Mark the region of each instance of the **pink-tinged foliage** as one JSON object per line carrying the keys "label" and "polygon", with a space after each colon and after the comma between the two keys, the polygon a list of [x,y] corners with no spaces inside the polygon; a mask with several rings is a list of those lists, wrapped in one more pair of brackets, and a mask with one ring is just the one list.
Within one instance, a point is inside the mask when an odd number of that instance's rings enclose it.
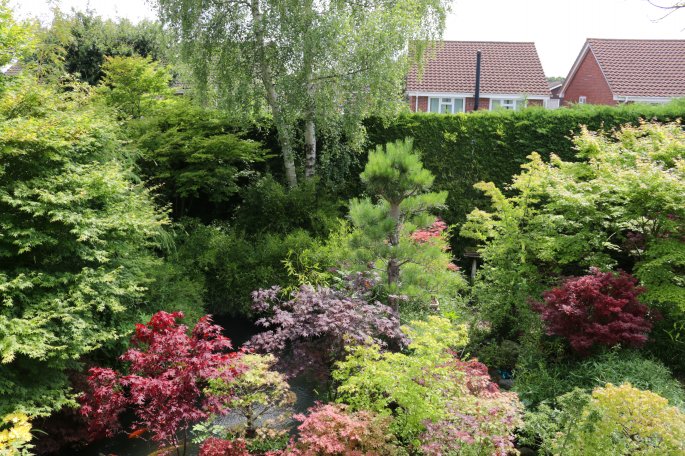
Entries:
{"label": "pink-tinged foliage", "polygon": [[303,423],[298,427],[299,435],[297,441],[291,443],[283,453],[287,456],[317,456],[321,455],[340,456],[386,456],[395,454],[397,449],[392,442],[393,438],[388,429],[389,418],[382,418],[368,411],[348,412],[345,405],[335,404],[318,404],[311,408],[307,416],[300,414],[293,417]]}
{"label": "pink-tinged foliage", "polygon": [[391,343],[401,347],[407,343],[406,336],[400,331],[397,313],[391,308],[378,302],[368,302],[365,296],[355,293],[350,294],[324,287],[302,286],[287,299],[281,299],[279,287],[253,292],[254,311],[268,315],[256,322],[268,330],[250,339],[247,345],[259,351],[277,354],[280,358],[279,366],[290,375],[306,372],[322,379],[327,378],[332,364],[345,356],[345,345],[352,343],[360,344],[373,343],[385,346]]}
{"label": "pink-tinged foliage", "polygon": [[[427,228],[414,231],[411,235],[411,239],[420,244],[431,242],[436,239],[441,239],[444,233],[447,229],[447,225],[445,222],[438,218],[431,226]],[[446,244],[445,249],[449,248]]]}
{"label": "pink-tinged foliage", "polygon": [[456,369],[464,373],[465,396],[449,403],[447,407],[447,418],[437,422],[425,422],[426,430],[421,436],[421,450],[428,456],[437,456],[452,454],[470,453],[466,448],[478,449],[478,454],[486,454],[504,456],[514,453],[514,431],[521,424],[522,406],[515,393],[500,391],[499,387],[491,381],[486,366],[476,360],[462,361],[456,358],[453,362]]}
{"label": "pink-tinged foliage", "polygon": [[233,441],[218,438],[214,437],[210,437],[201,444],[198,456],[251,456],[247,449],[245,441],[241,439]]}
{"label": "pink-tinged foliage", "polygon": [[142,434],[141,429],[151,433],[151,438],[161,444],[176,444],[178,432],[187,430],[192,424],[205,419],[211,414],[224,412],[231,396],[205,394],[209,379],[221,378],[229,384],[239,373],[234,360],[240,353],[227,353],[231,348],[230,340],[221,334],[221,327],[212,324],[210,316],[202,317],[189,336],[187,326],[176,323],[183,317],[181,312],[168,313],[161,311],[154,315],[147,325],[138,324],[131,340],[131,347],[119,358],[128,364],[128,374],[123,374],[111,369],[95,367],[91,368],[88,380],[89,390],[83,395],[81,413],[88,419],[91,437],[110,436],[121,430],[118,418],[124,410],[131,408],[136,416],[131,435]]}
{"label": "pink-tinged foliage", "polygon": [[623,271],[617,274],[603,272],[593,267],[589,275],[567,279],[561,286],[543,293],[544,303],[534,303],[533,307],[541,316],[546,326],[546,334],[562,336],[567,339],[575,350],[583,354],[596,345],[614,346],[618,344],[639,347],[645,343],[652,326],[648,318],[648,307],[638,302],[638,296],[645,290],[637,285],[637,279]]}

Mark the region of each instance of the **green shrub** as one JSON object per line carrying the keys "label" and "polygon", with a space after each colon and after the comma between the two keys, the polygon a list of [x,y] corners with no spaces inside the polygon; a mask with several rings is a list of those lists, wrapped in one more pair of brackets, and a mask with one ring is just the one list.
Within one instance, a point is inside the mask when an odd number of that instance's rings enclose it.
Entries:
{"label": "green shrub", "polygon": [[319,237],[327,236],[338,224],[338,218],[342,215],[340,202],[326,192],[315,180],[302,182],[296,188],[288,189],[276,181],[271,175],[267,175],[242,191],[243,202],[236,214],[236,225],[248,233],[276,233],[285,234],[297,229],[303,229]]}
{"label": "green shrub", "polygon": [[266,233],[249,236],[237,229],[221,224],[205,225],[195,220],[186,220],[179,227],[177,251],[171,256],[179,271],[186,271],[186,278],[197,286],[202,282],[204,306],[207,312],[222,315],[249,315],[251,311],[251,293],[256,290],[269,287],[274,284],[280,284],[285,287],[296,285],[297,278],[291,276],[283,263],[291,253],[313,248],[316,242],[309,233],[299,228],[287,234]]}
{"label": "green shrub", "polygon": [[575,390],[558,398],[554,407],[544,404],[537,413],[527,413],[522,443],[539,444],[541,454],[583,456],[589,454],[623,456],[642,455],[677,456],[685,454],[685,414],[677,408],[669,405],[666,399],[655,393],[634,388],[628,383],[618,387],[608,383],[605,387],[596,388],[590,395],[580,390]]}
{"label": "green shrub", "polygon": [[609,383],[616,384],[629,383],[640,389],[652,391],[668,399],[671,404],[681,407],[685,406],[685,391],[679,381],[674,378],[668,368],[661,362],[637,351],[615,349],[576,363],[554,363],[539,359],[519,365],[516,371],[515,389],[526,404],[536,405],[543,401],[549,401],[576,388],[589,392],[593,389]]}

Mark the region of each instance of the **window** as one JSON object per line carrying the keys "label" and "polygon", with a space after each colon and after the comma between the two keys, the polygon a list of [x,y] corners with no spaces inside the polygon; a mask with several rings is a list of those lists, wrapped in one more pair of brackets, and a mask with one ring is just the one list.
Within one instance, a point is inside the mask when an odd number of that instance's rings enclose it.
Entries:
{"label": "window", "polygon": [[586,104],[586,96],[579,96],[578,103],[581,104]]}
{"label": "window", "polygon": [[512,110],[520,109],[525,106],[525,101],[520,99],[491,99],[490,106],[491,110],[503,109]]}
{"label": "window", "polygon": [[464,111],[464,98],[446,98],[442,97],[438,98],[431,97],[429,100],[429,112],[440,113],[455,113]]}

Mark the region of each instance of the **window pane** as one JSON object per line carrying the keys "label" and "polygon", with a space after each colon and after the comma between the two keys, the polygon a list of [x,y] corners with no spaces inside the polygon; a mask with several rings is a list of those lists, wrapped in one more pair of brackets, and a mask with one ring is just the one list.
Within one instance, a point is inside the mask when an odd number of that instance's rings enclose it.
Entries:
{"label": "window pane", "polygon": [[501,100],[497,99],[493,99],[492,102],[492,108],[493,110],[499,108],[501,104]]}
{"label": "window pane", "polygon": [[440,111],[439,106],[439,99],[437,98],[430,98],[430,101],[429,112],[434,112],[436,113]]}
{"label": "window pane", "polygon": [[454,112],[463,112],[464,110],[464,99],[462,98],[458,98],[460,99],[454,99]]}
{"label": "window pane", "polygon": [[442,98],[442,102],[445,103],[452,103],[452,99],[450,98]]}
{"label": "window pane", "polygon": [[452,105],[450,104],[441,104],[441,113],[452,113]]}

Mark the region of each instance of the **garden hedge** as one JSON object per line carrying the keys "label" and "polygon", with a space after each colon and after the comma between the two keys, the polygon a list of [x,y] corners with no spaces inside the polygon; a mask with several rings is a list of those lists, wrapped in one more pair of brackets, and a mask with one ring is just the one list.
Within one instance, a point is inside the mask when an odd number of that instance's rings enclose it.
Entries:
{"label": "garden hedge", "polygon": [[[472,186],[479,181],[492,181],[501,188],[511,181],[512,176],[518,174],[530,153],[536,151],[546,158],[553,152],[565,160],[571,160],[575,158],[571,137],[585,124],[590,130],[611,130],[627,123],[636,124],[643,120],[654,120],[662,122],[675,121],[685,116],[685,101],[676,101],[664,106],[630,105],[616,107],[587,105],[553,110],[534,108],[518,111],[500,111],[450,115],[423,113],[403,115],[388,125],[377,119],[369,120],[366,125],[371,149],[376,145],[406,137],[413,137],[417,148],[421,151],[424,165],[436,176],[434,190],[449,190],[448,208],[442,215],[449,224],[460,224],[474,207],[487,208],[488,202],[484,195]],[[457,239],[453,245],[456,256],[460,256],[467,241]]]}

